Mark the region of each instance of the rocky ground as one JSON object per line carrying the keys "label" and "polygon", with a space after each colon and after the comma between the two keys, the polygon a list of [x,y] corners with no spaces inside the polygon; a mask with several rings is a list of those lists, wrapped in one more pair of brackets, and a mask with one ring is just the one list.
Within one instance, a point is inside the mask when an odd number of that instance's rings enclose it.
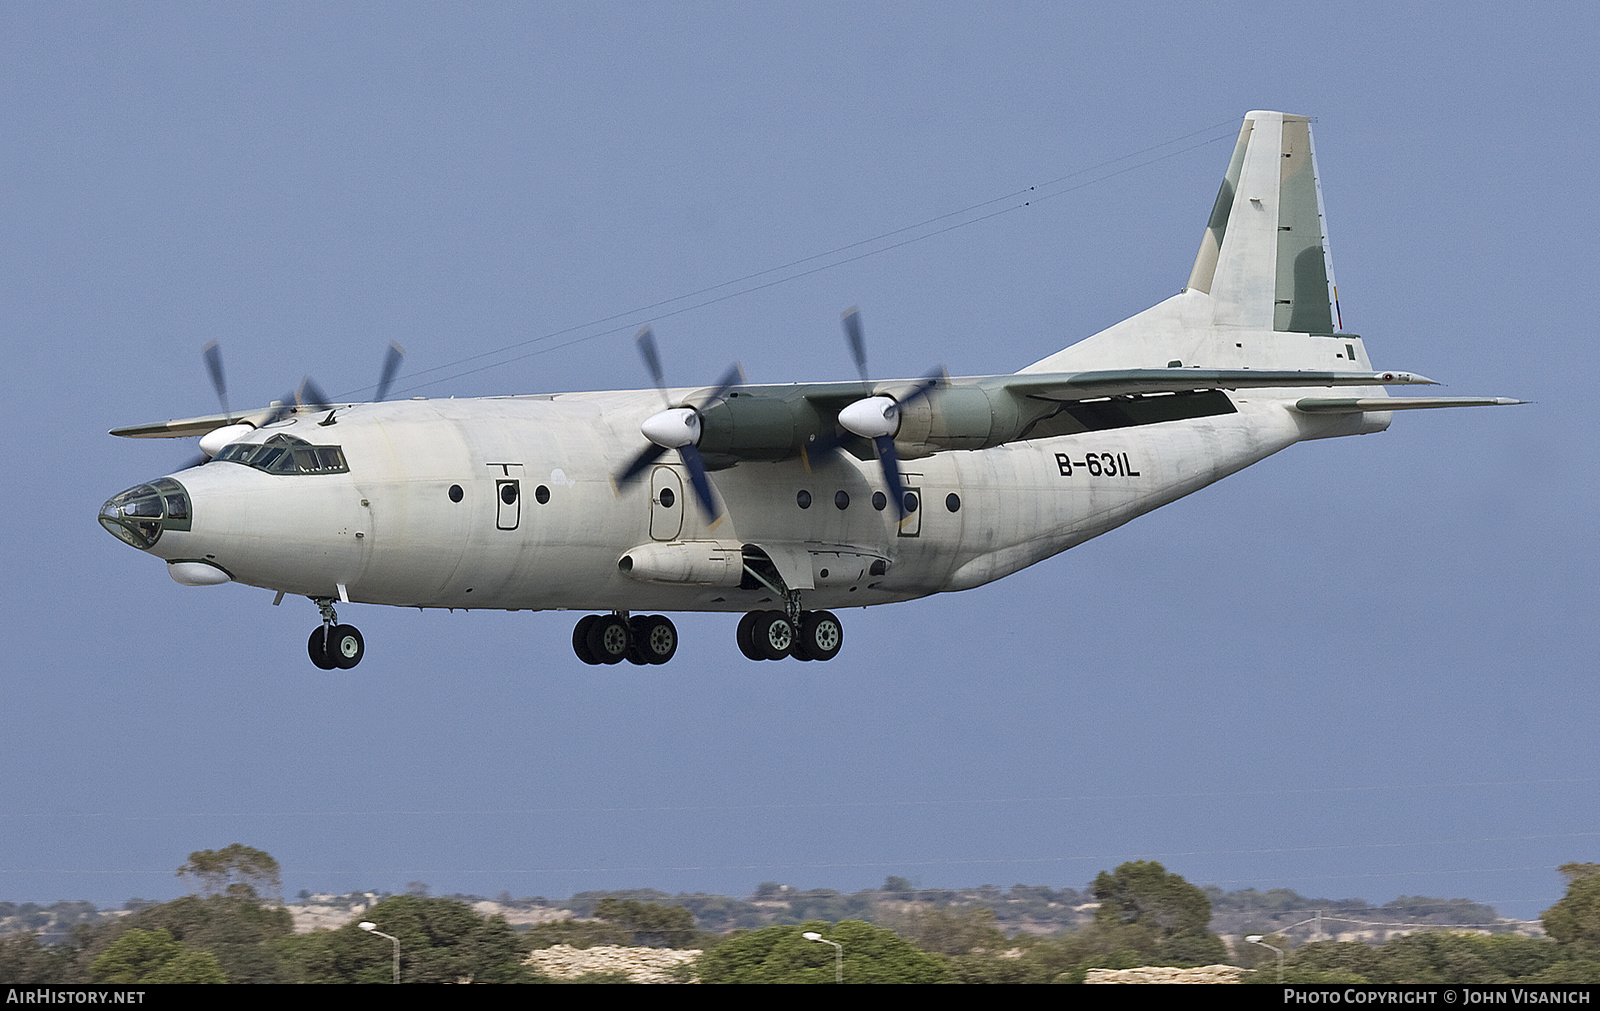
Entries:
{"label": "rocky ground", "polygon": [[700,950],[661,949],[644,947],[598,946],[581,950],[567,945],[556,945],[550,948],[534,950],[525,964],[546,975],[560,979],[571,979],[590,973],[625,973],[634,983],[666,983],[677,982],[672,973],[673,969],[693,962],[701,954]]}

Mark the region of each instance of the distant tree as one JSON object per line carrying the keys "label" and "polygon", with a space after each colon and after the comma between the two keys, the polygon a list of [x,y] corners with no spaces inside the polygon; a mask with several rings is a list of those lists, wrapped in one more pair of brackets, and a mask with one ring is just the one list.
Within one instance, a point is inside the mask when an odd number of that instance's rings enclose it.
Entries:
{"label": "distant tree", "polygon": [[958,910],[934,908],[914,908],[909,912],[892,918],[885,923],[924,951],[951,956],[971,954],[975,952],[996,953],[1007,948],[1006,935],[997,927],[994,910],[984,908]]}
{"label": "distant tree", "polygon": [[526,950],[546,949],[561,944],[584,950],[599,945],[632,945],[634,936],[632,932],[614,923],[603,921],[567,919],[534,925],[520,935],[521,947]]}
{"label": "distant tree", "polygon": [[1213,964],[1223,961],[1228,954],[1222,940],[1207,930],[1212,912],[1206,893],[1176,874],[1167,872],[1158,861],[1135,861],[1119,865],[1112,873],[1100,872],[1093,884],[1093,893],[1100,902],[1095,923],[1101,930],[1119,939],[1127,948],[1156,957],[1166,964]]}
{"label": "distant tree", "polygon": [[191,949],[210,952],[230,981],[236,983],[262,983],[287,982],[293,978],[293,968],[284,962],[279,945],[293,934],[292,916],[282,905],[262,905],[258,900],[235,894],[183,897],[170,902],[152,905],[105,925],[83,939],[84,960],[94,960],[127,931],[162,932]]}
{"label": "distant tree", "polygon": [[696,974],[702,983],[833,983],[835,979],[835,950],[831,945],[805,940],[802,932],[814,931],[843,946],[843,976],[846,983],[935,983],[951,981],[952,975],[943,958],[919,950],[893,932],[855,919],[832,924],[822,921],[768,927],[748,932],[736,932],[697,959]]}
{"label": "distant tree", "polygon": [[641,946],[675,948],[685,947],[695,936],[694,914],[682,906],[621,900],[608,896],[595,903],[594,917],[613,923],[632,933],[634,944]]}
{"label": "distant tree", "polygon": [[19,931],[0,936],[0,984],[72,984],[88,982],[76,965],[77,949],[67,944],[44,946],[33,932]]}
{"label": "distant tree", "polygon": [[582,917],[594,916],[595,906],[602,900],[608,898],[620,901],[632,901],[646,903],[669,903],[674,897],[666,892],[654,889],[627,889],[607,892],[599,891],[589,891],[576,893],[563,904],[577,916]]}
{"label": "distant tree", "polygon": [[898,898],[910,898],[915,889],[913,882],[902,876],[888,876],[880,891],[891,894]]}
{"label": "distant tree", "polygon": [[1567,892],[1563,898],[1541,915],[1546,933],[1559,944],[1582,949],[1600,958],[1600,863],[1568,863],[1558,868],[1568,881]]}
{"label": "distant tree", "polygon": [[228,894],[243,898],[254,898],[261,895],[276,896],[281,888],[280,867],[277,861],[264,851],[234,843],[220,850],[202,850],[191,853],[188,861],[177,870],[178,877],[198,877],[206,895]]}
{"label": "distant tree", "polygon": [[700,893],[680,894],[675,899],[691,912],[697,925],[703,930],[722,933],[739,928],[753,928],[765,925],[764,911],[752,903],[718,895]]}
{"label": "distant tree", "polygon": [[98,983],[226,983],[227,979],[213,953],[192,949],[176,940],[165,930],[148,931],[135,928],[126,931],[102,954],[91,965],[91,978]]}

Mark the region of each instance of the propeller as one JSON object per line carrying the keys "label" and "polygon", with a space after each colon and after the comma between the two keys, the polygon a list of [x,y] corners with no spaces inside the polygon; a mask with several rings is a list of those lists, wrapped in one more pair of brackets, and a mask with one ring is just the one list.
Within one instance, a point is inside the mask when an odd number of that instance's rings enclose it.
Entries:
{"label": "propeller", "polygon": [[[199,466],[215,456],[225,446],[257,428],[275,423],[299,410],[321,411],[330,409],[329,399],[317,384],[307,375],[300,385],[274,404],[258,425],[247,421],[234,422],[228,400],[225,376],[219,342],[213,339],[202,348],[202,356],[217,396],[229,423],[208,433],[199,441],[202,455],[189,466]],[[391,343],[385,354],[376,391],[375,403],[383,401],[397,374],[405,353],[399,343]]]}
{"label": "propeller", "polygon": [[[871,395],[848,405],[838,413],[838,427],[851,434],[871,440],[897,513],[902,518],[906,511],[905,488],[894,443],[903,407],[930,395],[948,377],[941,367],[933,371],[897,396]],[[866,390],[870,393],[872,384],[867,366],[865,344],[859,308],[851,307],[841,316],[846,338]],[[808,451],[808,458],[824,459],[839,450],[841,435],[836,431],[818,439]]]}
{"label": "propeller", "polygon": [[708,518],[714,521],[721,515],[708,478],[703,458],[697,449],[702,430],[701,412],[718,401],[733,387],[743,381],[743,372],[737,362],[726,372],[713,392],[697,405],[672,406],[652,329],[647,325],[636,334],[636,343],[655,384],[662,394],[666,408],[641,422],[640,431],[649,443],[613,481],[619,489],[634,481],[669,450],[676,450],[689,473],[691,484],[697,499]]}

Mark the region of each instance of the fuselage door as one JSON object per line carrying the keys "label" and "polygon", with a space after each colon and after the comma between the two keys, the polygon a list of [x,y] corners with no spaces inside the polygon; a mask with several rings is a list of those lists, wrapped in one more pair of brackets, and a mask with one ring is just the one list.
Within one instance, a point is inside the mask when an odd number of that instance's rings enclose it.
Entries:
{"label": "fuselage door", "polygon": [[898,537],[918,537],[920,533],[923,507],[921,482],[922,474],[902,474],[905,498],[903,505],[904,511],[898,527]]}
{"label": "fuselage door", "polygon": [[659,466],[653,469],[651,480],[650,534],[653,540],[670,541],[678,538],[682,528],[684,507],[684,498],[682,481],[676,470],[667,466]]}
{"label": "fuselage door", "polygon": [[521,498],[521,491],[520,487],[523,465],[508,463],[494,463],[489,465],[495,481],[495,497],[497,513],[497,528],[501,530],[516,530],[520,524]]}

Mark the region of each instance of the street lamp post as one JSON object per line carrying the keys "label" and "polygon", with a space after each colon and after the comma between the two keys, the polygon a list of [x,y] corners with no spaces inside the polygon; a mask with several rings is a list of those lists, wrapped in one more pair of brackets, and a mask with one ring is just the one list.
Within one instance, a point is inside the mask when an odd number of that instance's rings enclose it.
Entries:
{"label": "street lamp post", "polygon": [[802,934],[803,938],[810,941],[828,944],[836,948],[836,983],[842,983],[842,945],[822,937],[818,932],[808,931]]}
{"label": "street lamp post", "polygon": [[1284,967],[1284,952],[1275,946],[1265,943],[1264,935],[1248,935],[1244,938],[1247,942],[1268,948],[1277,953],[1278,977],[1279,984],[1283,983]]}
{"label": "street lamp post", "polygon": [[397,938],[377,930],[375,922],[363,921],[358,924],[359,928],[372,934],[391,940],[393,944],[393,984],[400,984],[400,944]]}

